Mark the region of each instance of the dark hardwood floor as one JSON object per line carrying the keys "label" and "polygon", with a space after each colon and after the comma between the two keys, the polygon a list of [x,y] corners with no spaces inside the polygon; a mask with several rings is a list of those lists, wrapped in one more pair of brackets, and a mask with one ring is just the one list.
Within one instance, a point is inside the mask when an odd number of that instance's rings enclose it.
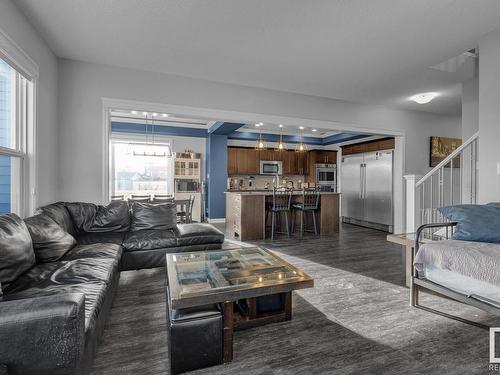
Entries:
{"label": "dark hardwood floor", "polygon": [[[191,374],[457,374],[488,373],[489,335],[487,331],[420,310],[409,307],[409,290],[403,286],[404,277],[400,246],[385,242],[386,233],[344,224],[336,237],[281,238],[275,241],[262,241],[254,243],[273,251],[315,278],[315,288],[293,292],[293,321],[235,332],[234,362],[198,371]],[[106,329],[103,341],[99,348],[92,374],[168,374],[168,366],[165,329],[165,316],[164,269],[122,272],[118,293]],[[431,295],[423,295],[421,300],[423,304],[488,324],[500,324],[482,311]]]}

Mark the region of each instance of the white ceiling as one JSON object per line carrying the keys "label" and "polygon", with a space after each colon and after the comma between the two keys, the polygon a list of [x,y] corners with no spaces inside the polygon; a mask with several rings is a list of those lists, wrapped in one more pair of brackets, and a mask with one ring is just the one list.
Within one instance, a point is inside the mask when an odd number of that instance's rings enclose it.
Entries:
{"label": "white ceiling", "polygon": [[[204,0],[16,0],[17,4],[41,33],[57,56],[66,58],[175,74],[212,80],[339,99],[380,104],[445,114],[460,114],[461,75],[430,68],[475,47],[480,36],[500,26],[500,0]],[[409,103],[406,97],[422,91],[440,91],[443,95],[428,105]]]}

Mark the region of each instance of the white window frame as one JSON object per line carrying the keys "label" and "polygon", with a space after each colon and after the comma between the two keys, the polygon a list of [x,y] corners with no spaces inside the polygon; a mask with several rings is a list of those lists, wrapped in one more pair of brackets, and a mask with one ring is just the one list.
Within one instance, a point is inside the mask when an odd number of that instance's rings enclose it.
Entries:
{"label": "white window frame", "polygon": [[[147,145],[146,134],[136,134],[116,132],[112,132],[109,141],[109,166],[108,170],[109,188],[109,197],[107,197],[108,202],[112,195],[115,195],[114,186],[114,153],[113,142],[133,143],[138,144],[143,144]],[[167,145],[170,147],[170,151],[173,152],[173,139],[167,136],[161,135],[156,134],[154,137],[155,145]],[[173,168],[173,161],[171,161],[170,168]],[[172,179],[171,183],[173,184],[173,172],[171,175]],[[174,191],[174,187],[172,185],[172,192]],[[149,134],[148,137],[152,137]]]}
{"label": "white window frame", "polygon": [[[27,79],[27,85],[26,90],[20,91],[26,93],[26,98],[20,98],[18,94],[16,100],[17,116],[17,122],[20,124],[17,130],[17,145],[16,149],[0,147],[0,154],[19,158],[21,162],[21,176],[18,176],[21,184],[17,198],[18,212],[22,217],[30,216],[38,205],[38,190],[37,151],[36,144],[37,134],[36,130],[37,126],[37,86],[39,74],[39,70],[38,65],[0,28],[0,58],[3,60],[19,73]],[[18,103],[24,103],[28,105],[21,107]]]}

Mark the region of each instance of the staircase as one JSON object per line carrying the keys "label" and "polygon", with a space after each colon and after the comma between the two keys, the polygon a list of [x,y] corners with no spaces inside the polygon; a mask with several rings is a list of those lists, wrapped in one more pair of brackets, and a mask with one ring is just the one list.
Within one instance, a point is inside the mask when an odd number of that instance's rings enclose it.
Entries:
{"label": "staircase", "polygon": [[[458,204],[475,204],[477,200],[478,170],[478,147],[479,133],[476,133],[424,176],[410,175],[405,176],[406,182],[406,233],[414,233],[418,227],[423,224],[444,222],[448,221],[439,213],[438,208]],[[431,237],[433,233],[431,228],[426,235]]]}

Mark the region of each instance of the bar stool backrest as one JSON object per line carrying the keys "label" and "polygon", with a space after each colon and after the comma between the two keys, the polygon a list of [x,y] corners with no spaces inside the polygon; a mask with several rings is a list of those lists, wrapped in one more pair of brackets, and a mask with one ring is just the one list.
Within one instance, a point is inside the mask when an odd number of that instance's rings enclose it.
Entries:
{"label": "bar stool backrest", "polygon": [[189,223],[193,222],[192,221],[192,212],[194,204],[195,199],[195,195],[190,195],[189,206],[187,209],[187,218]]}
{"label": "bar stool backrest", "polygon": [[115,195],[111,196],[111,201],[120,201],[124,200],[124,195]]}
{"label": "bar stool backrest", "polygon": [[317,210],[318,208],[320,195],[318,190],[314,188],[304,188],[302,192],[303,198],[303,209],[306,210]]}
{"label": "bar stool backrest", "polygon": [[292,191],[289,189],[280,189],[274,188],[273,191],[273,205],[272,207],[273,211],[285,211],[290,210]]}
{"label": "bar stool backrest", "polygon": [[142,202],[150,202],[151,200],[151,196],[149,195],[144,195],[132,194],[129,199],[129,201]]}
{"label": "bar stool backrest", "polygon": [[155,203],[161,203],[172,202],[174,201],[174,197],[171,195],[160,195],[155,194],[154,196],[153,194],[152,202]]}

